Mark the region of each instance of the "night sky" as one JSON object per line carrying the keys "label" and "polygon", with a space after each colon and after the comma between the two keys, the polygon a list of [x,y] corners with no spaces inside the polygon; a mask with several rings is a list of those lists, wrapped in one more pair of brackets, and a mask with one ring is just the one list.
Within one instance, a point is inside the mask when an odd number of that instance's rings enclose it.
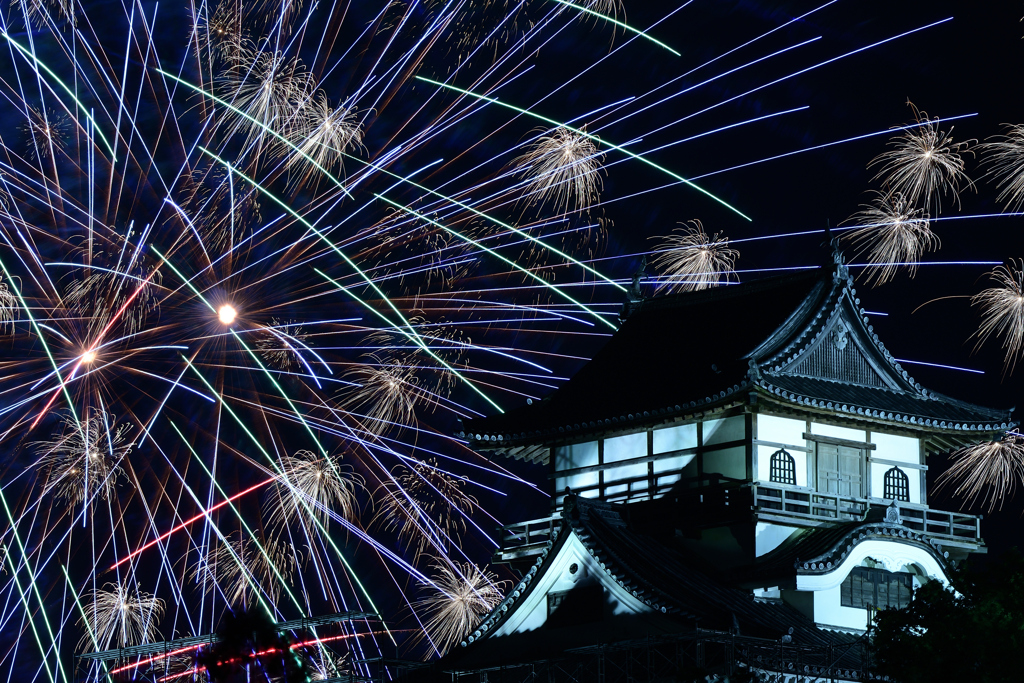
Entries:
{"label": "night sky", "polygon": [[[1024,3],[886,0],[838,0],[750,44],[756,38],[820,6],[818,2],[626,0],[627,22],[679,50],[680,57],[595,21],[569,21],[535,53],[519,51],[492,96],[591,132],[685,176],[750,216],[750,221],[695,191],[613,151],[606,154],[603,199],[585,218],[605,222],[587,246],[603,273],[626,281],[640,267],[641,256],[680,223],[699,218],[708,232],[728,237],[741,255],[736,267],[741,282],[830,259],[825,230],[841,226],[880,186],[866,165],[886,148],[893,127],[914,122],[908,99],[931,117],[960,118],[940,125],[958,140],[983,140],[1001,132],[1001,123],[1024,123],[1019,73],[1024,62]],[[969,298],[983,289],[993,265],[1024,256],[1024,217],[1005,217],[975,158],[967,157],[967,173],[977,184],[943,200],[942,218],[984,216],[932,224],[942,243],[912,279],[904,271],[883,287],[867,286],[857,266],[858,293],[880,338],[896,358],[977,370],[970,372],[903,363],[916,380],[929,389],[991,407],[1024,406],[1020,380],[1024,366],[1007,373],[997,339],[976,351],[973,335],[980,319]],[[448,104],[474,112],[389,168],[397,174],[423,170],[418,180],[434,188],[500,187],[518,150],[543,124],[496,106],[471,107],[412,79],[389,93],[387,102],[359,102],[368,115],[364,144],[372,155],[390,151],[393,141],[410,139]],[[608,337],[562,321],[549,330],[527,319],[522,326],[465,327],[480,342],[563,354],[551,374],[568,378]],[[322,84],[331,102],[342,103],[372,71],[379,42],[359,41],[385,3],[352,1]],[[309,272],[289,269],[252,290],[282,319],[316,320],[350,314],[357,306],[334,291],[321,299],[325,281]],[[479,529],[548,515],[550,500],[536,491],[507,480],[454,464],[453,472],[497,491],[480,493]],[[162,66],[179,65],[186,79],[199,79],[186,38],[192,26],[187,4],[160,3],[154,42]],[[111,17],[90,27],[112,63],[125,62],[126,9],[111,0],[83,1],[90,18]],[[195,443],[249,444],[239,428],[215,426],[207,406],[178,391],[167,410],[194,422]],[[379,580],[381,613],[407,615],[394,584],[419,588],[412,576],[384,577],[378,557],[352,536],[338,541],[360,549],[356,567]],[[984,521],[983,532],[993,554],[1024,543],[1024,495]],[[164,198],[152,178],[127,175],[142,191],[114,211],[111,224],[144,223],[160,212]],[[35,432],[20,430],[6,443],[4,487],[31,471],[37,456],[27,445],[57,423],[54,414]],[[458,431],[455,412],[421,413],[426,430],[408,439],[417,458],[428,448],[458,449],[442,437]],[[150,399],[167,391],[162,383],[116,376],[111,384],[118,400],[152,409]],[[480,285],[484,303],[515,278],[478,255],[480,270],[466,279],[467,292]],[[190,145],[204,133],[195,98],[182,89],[172,96],[181,113],[180,132]],[[233,491],[267,475],[241,458],[229,458],[216,477]],[[24,111],[6,101],[0,111],[2,144],[24,150]],[[510,390],[495,377],[508,361],[487,359],[482,368],[506,411],[527,400],[523,383]],[[457,49],[438,45],[415,73],[444,79],[456,63]],[[317,6],[298,52],[311,65],[329,0]],[[133,122],[146,136],[166,125],[141,86],[143,104]],[[610,287],[573,289],[587,301],[614,311],[622,299]],[[31,337],[24,335],[4,348],[9,362],[25,354],[49,373]],[[344,229],[387,225],[388,207],[369,199],[367,211]],[[153,168],[178,173],[187,146],[163,145]],[[151,480],[173,481],[151,449],[132,454]],[[493,550],[480,533],[465,535],[466,556],[483,565]],[[195,316],[197,327],[210,323],[208,312],[191,299],[165,316]],[[145,580],[167,581],[154,551],[136,569]],[[544,487],[547,470],[504,460],[501,464]],[[461,384],[451,399],[483,414],[492,410]],[[82,191],[89,177],[78,168],[62,169],[69,194]],[[483,59],[461,70],[457,82],[468,89],[489,64]],[[182,369],[177,353],[147,369],[169,378]],[[435,2],[420,2],[409,11],[409,26],[428,21]],[[68,562],[79,583],[92,569],[86,551]],[[153,69],[132,51],[128,81]],[[52,40],[40,47],[44,58],[62,64],[66,57]],[[933,508],[960,509],[948,491],[930,497]],[[56,605],[65,579],[50,566],[51,600]],[[393,195],[410,204],[423,200],[418,191],[402,185]],[[300,191],[288,202],[301,207],[324,187]],[[550,269],[559,284],[580,277],[557,264]],[[339,354],[338,369],[359,361],[357,348]],[[148,520],[134,507],[127,522],[146,532]],[[938,457],[928,464],[931,481],[947,467]],[[280,245],[268,243],[253,248],[252,258],[265,256]],[[15,638],[20,624],[0,625],[0,638]],[[256,383],[246,374],[236,388],[242,396]],[[394,181],[376,178],[366,184],[375,193]],[[27,40],[28,31],[21,22],[9,30],[19,40]],[[531,0],[531,11],[551,11],[547,0]],[[172,515],[164,508],[156,527],[170,528]],[[158,10],[156,1],[137,4],[148,17]],[[254,497],[244,511],[255,519],[261,503]],[[4,79],[13,83],[11,61],[0,63]],[[355,205],[339,201],[331,222]],[[190,460],[187,450],[178,444],[171,459]],[[266,201],[268,225],[282,215]],[[584,233],[579,215],[567,243]],[[278,434],[266,423],[264,442],[274,442]],[[693,322],[695,328],[729,322],[711,319]],[[40,260],[63,260],[65,253],[43,253]],[[858,255],[846,246],[846,262],[856,264]],[[386,544],[398,545],[390,532],[379,532]],[[22,664],[26,677],[36,673],[36,664]],[[518,221],[519,203],[504,216]]]}
{"label": "night sky", "polygon": [[[809,109],[698,140],[666,151],[665,162],[692,177],[777,155],[881,131],[914,121],[908,99],[932,117],[972,116],[940,126],[953,129],[953,140],[983,140],[1000,132],[1001,124],[1024,122],[1024,101],[1015,80],[1024,59],[1024,7],[1017,3],[911,2],[837,2],[789,28],[692,76],[694,83],[817,36],[821,39],[703,86],[677,100],[680,115],[885,39],[950,18],[947,22],[825,65],[680,124],[673,132],[679,139],[719,125],[805,105]],[[674,222],[699,217],[709,231],[721,231],[734,240],[838,226],[871,198],[867,191],[880,188],[866,164],[886,149],[887,133],[709,177],[698,182],[733,203],[754,219],[751,223],[677,188],[652,195],[658,199],[630,216],[616,215],[614,205],[608,208],[616,223],[611,251],[640,251],[645,245],[635,235],[665,234]],[[981,370],[976,374],[907,364],[903,365],[924,386],[986,406],[1024,406],[1019,373],[1004,372],[1003,356],[996,340],[976,352],[972,335],[980,319],[967,298],[986,287],[988,265],[923,265],[913,280],[902,272],[891,283],[873,288],[858,281],[858,293],[866,310],[887,315],[872,316],[872,325],[896,358]],[[692,3],[653,33],[679,47],[687,63],[700,64],[757,35],[768,22],[780,23],[814,8],[817,4],[743,2]],[[1024,216],[941,221],[932,225],[942,242],[941,250],[926,254],[924,260],[1001,262],[1024,256]],[[737,267],[743,281],[762,275],[758,270],[810,265],[821,261],[823,234],[734,244],[742,252]],[[942,218],[1001,213],[994,184],[982,179],[976,158],[967,158],[967,170],[977,186],[962,193],[960,207],[948,196],[943,204]],[[993,553],[1022,542],[1021,497],[986,518],[982,529]],[[659,2],[629,7],[629,23],[645,27],[674,3]],[[933,490],[931,504],[942,509],[958,509],[960,502]],[[928,480],[933,481],[946,465],[933,458]],[[663,68],[660,59],[636,65],[640,70]],[[625,182],[612,170],[608,186]],[[847,262],[858,262],[847,245]]]}

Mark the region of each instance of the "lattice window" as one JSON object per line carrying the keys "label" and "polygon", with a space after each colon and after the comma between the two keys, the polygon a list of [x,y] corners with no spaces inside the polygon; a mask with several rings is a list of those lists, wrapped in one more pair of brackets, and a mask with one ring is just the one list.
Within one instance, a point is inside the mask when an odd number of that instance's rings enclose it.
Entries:
{"label": "lattice window", "polygon": [[794,459],[792,455],[784,449],[780,449],[771,455],[770,464],[770,482],[792,485],[796,485],[796,467]]}
{"label": "lattice window", "polygon": [[892,500],[908,502],[910,501],[908,476],[898,467],[894,466],[885,473],[884,478],[884,498]]}
{"label": "lattice window", "polygon": [[856,566],[841,584],[841,606],[863,608],[872,607],[878,609],[890,607],[895,608],[905,607],[910,603],[913,593],[913,576],[908,573],[895,573],[884,570]]}

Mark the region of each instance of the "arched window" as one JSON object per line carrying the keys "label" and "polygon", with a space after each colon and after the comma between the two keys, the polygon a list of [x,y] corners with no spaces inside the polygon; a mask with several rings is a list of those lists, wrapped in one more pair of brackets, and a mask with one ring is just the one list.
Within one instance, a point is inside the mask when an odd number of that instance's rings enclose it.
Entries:
{"label": "arched window", "polygon": [[898,467],[894,466],[885,473],[884,478],[884,498],[899,501],[910,502],[909,489],[909,480],[907,475]]}
{"label": "arched window", "polygon": [[776,483],[796,485],[796,469],[795,462],[791,454],[784,449],[780,449],[771,455],[770,466],[770,481]]}

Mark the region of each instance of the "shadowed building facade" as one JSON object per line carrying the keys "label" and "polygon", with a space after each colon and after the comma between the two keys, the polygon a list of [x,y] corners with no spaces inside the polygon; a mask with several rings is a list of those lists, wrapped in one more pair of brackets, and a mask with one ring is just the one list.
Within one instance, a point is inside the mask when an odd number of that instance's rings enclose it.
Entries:
{"label": "shadowed building facade", "polygon": [[694,671],[727,675],[745,668],[810,679],[864,679],[863,636],[876,609],[907,605],[915,588],[929,581],[947,581],[946,563],[985,550],[977,517],[929,508],[925,476],[928,455],[991,438],[1014,426],[1010,413],[966,403],[921,387],[888,352],[864,315],[847,269],[838,257],[829,267],[727,287],[628,302],[620,331],[570,381],[546,399],[501,415],[467,422],[459,435],[480,451],[548,466],[553,515],[503,528],[495,561],[508,563],[522,575],[503,602],[443,661],[450,670],[485,679],[529,665],[546,667],[550,680],[612,675],[633,668],[624,680],[652,680]]}

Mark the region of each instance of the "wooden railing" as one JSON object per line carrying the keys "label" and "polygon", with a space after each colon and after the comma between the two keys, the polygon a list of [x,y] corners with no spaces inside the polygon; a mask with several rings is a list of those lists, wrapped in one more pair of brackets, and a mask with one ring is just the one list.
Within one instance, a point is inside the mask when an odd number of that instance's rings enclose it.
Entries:
{"label": "wooden railing", "polygon": [[507,562],[511,560],[539,554],[553,536],[555,528],[561,524],[561,515],[554,515],[547,517],[503,526],[498,529],[498,540],[499,548],[495,551],[494,560]]}
{"label": "wooden railing", "polygon": [[[789,518],[795,521],[805,520],[809,522],[862,521],[873,504],[865,499],[828,494],[804,489],[792,489],[760,484],[752,484],[755,509],[763,513]],[[947,541],[956,541],[974,545],[981,545],[980,517],[961,513],[908,507],[900,507],[901,523],[908,528]],[[885,507],[875,503],[876,508]]]}

